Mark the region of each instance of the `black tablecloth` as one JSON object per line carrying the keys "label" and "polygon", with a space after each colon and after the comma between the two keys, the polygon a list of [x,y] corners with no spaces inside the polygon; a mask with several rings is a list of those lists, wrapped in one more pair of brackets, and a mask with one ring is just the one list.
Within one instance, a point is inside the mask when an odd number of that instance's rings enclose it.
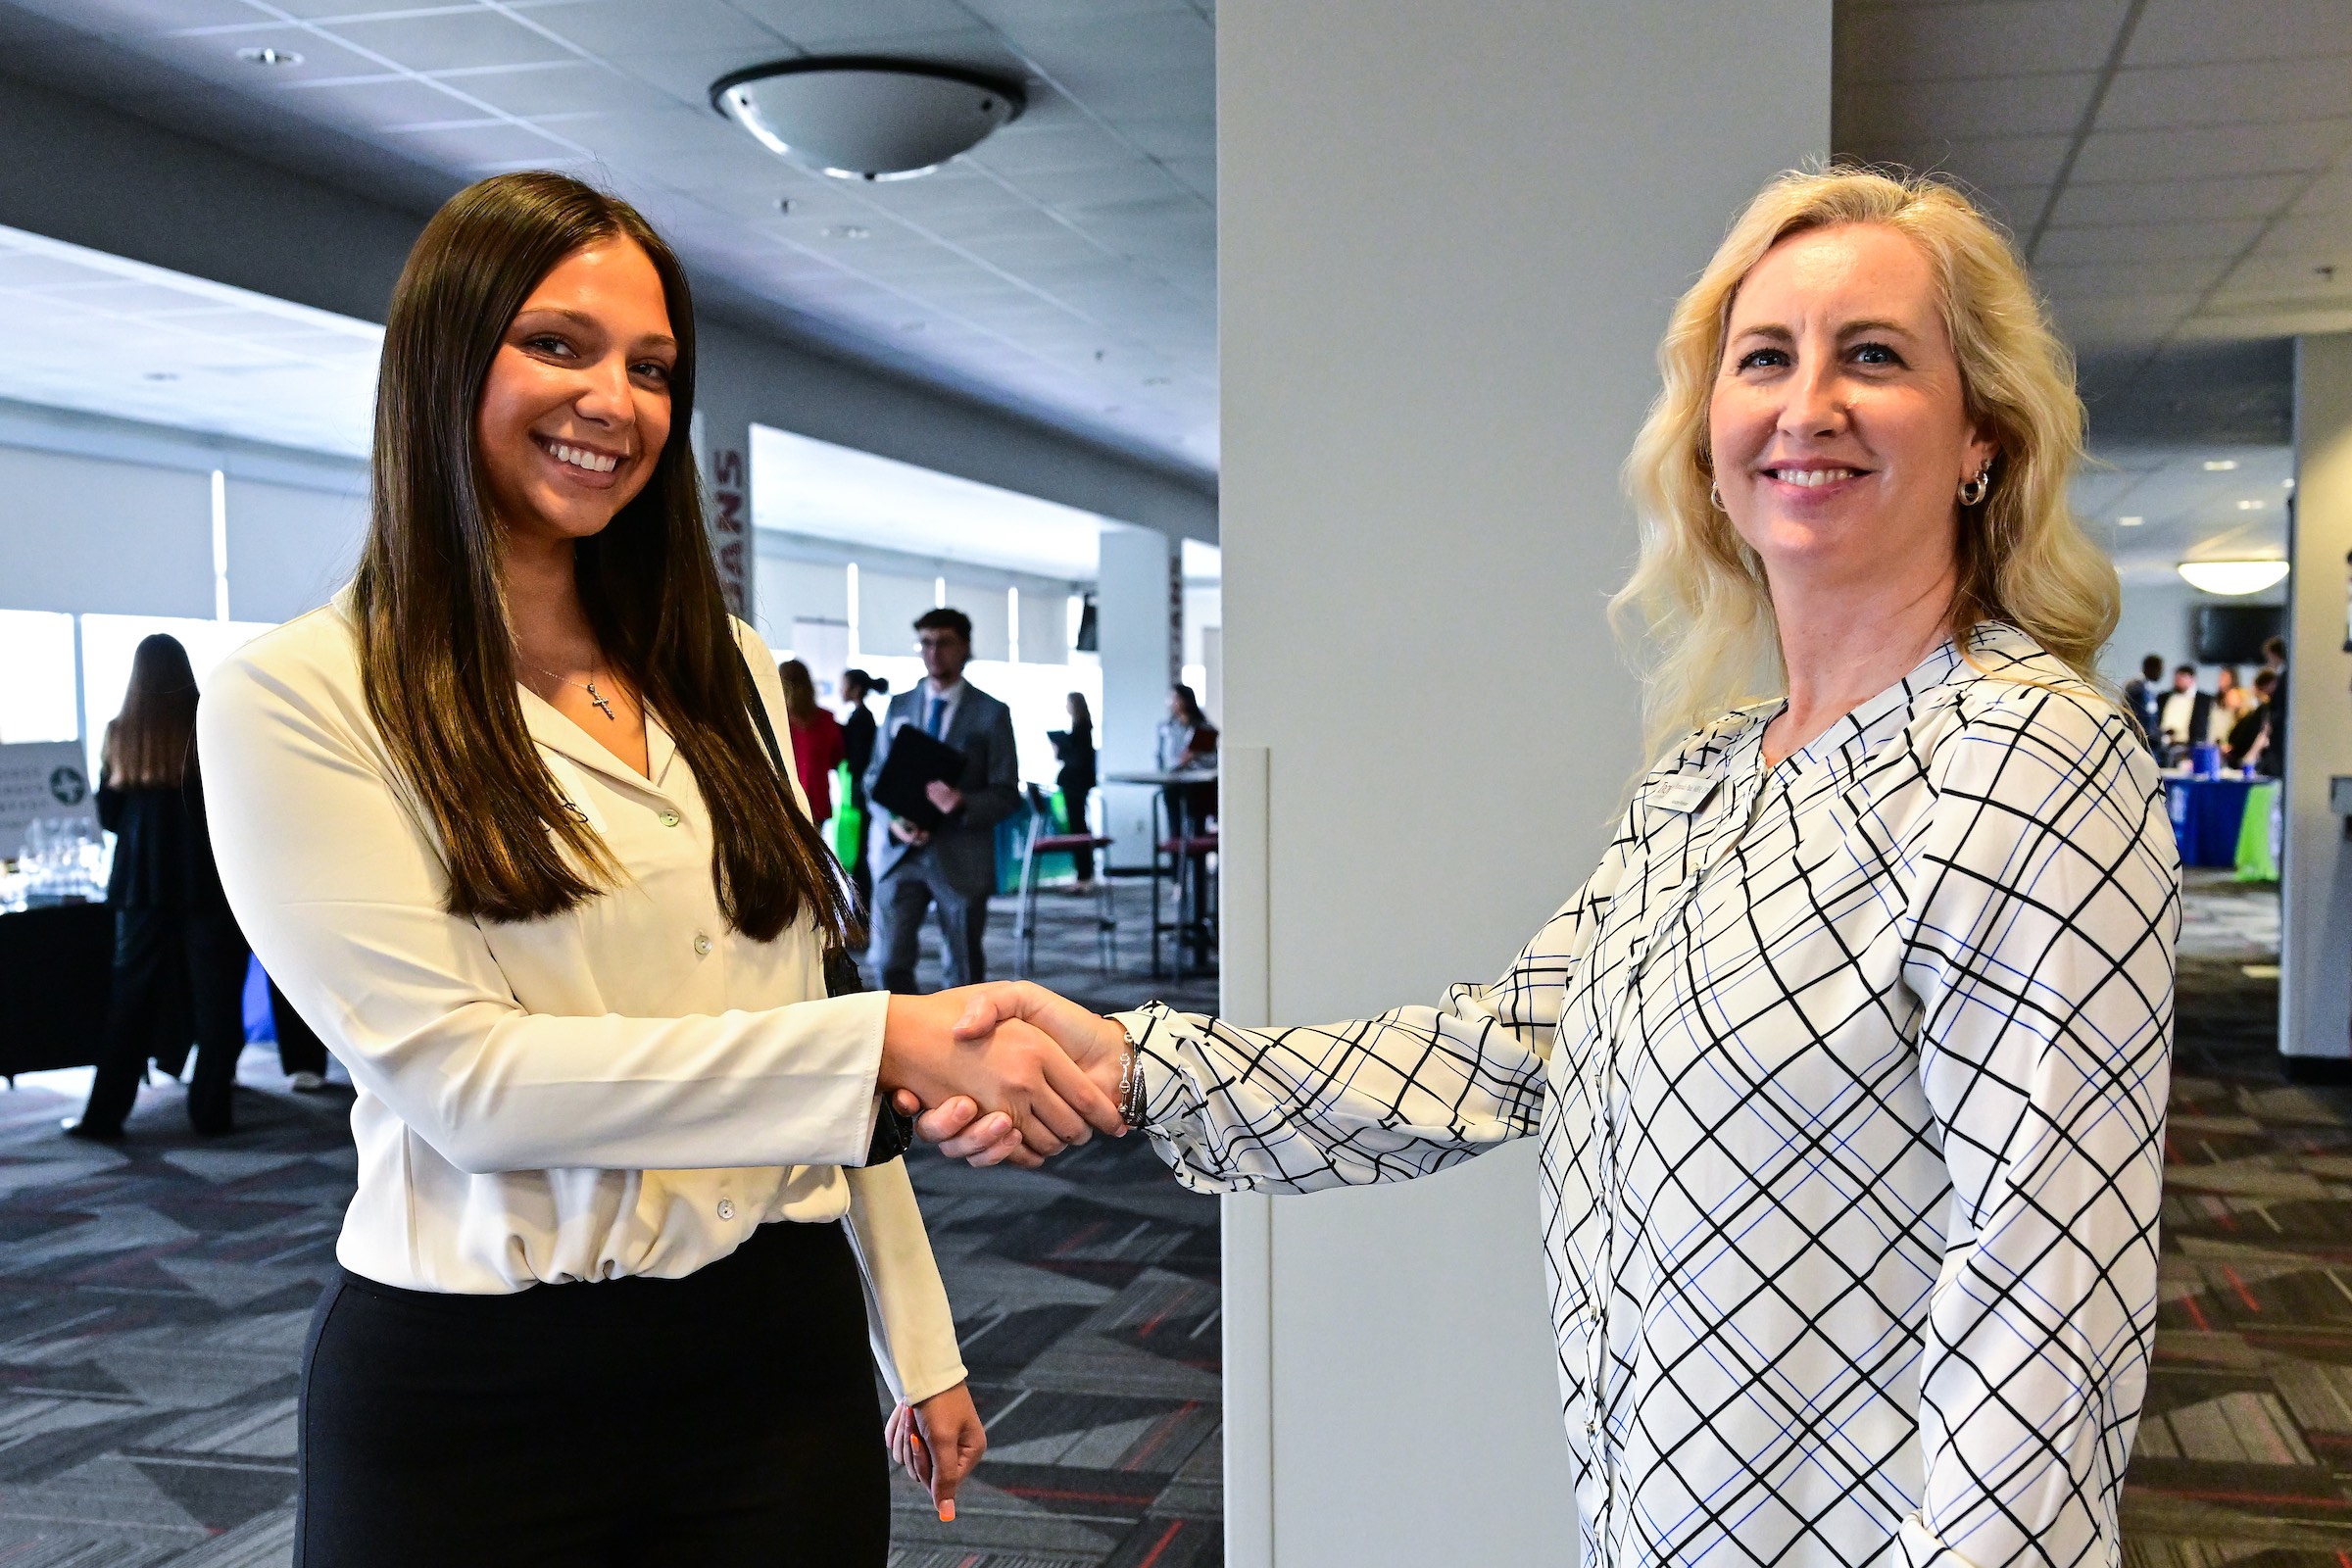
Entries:
{"label": "black tablecloth", "polygon": [[102,1035],[109,997],[114,938],[113,909],[105,904],[77,904],[36,908],[0,915],[0,1075],[95,1063]]}

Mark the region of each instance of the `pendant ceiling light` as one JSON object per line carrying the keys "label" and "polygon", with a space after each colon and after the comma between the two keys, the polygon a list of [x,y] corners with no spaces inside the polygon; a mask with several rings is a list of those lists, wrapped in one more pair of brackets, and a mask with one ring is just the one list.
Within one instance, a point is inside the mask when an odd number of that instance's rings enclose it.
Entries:
{"label": "pendant ceiling light", "polygon": [[926,172],[974,146],[1023,112],[1026,97],[1020,85],[955,67],[864,57],[794,60],[756,67],[721,77],[710,89],[713,105],[775,153],[836,177],[874,180],[909,178]]}
{"label": "pendant ceiling light", "polygon": [[2235,560],[2224,561],[2182,562],[2177,567],[2180,576],[2195,588],[2210,594],[2231,596],[2250,594],[2271,587],[2288,574],[2288,563],[2281,561]]}

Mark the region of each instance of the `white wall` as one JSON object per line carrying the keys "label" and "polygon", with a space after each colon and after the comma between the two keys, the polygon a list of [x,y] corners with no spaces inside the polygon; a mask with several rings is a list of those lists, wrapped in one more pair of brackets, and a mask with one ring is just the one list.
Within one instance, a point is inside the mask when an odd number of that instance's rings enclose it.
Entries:
{"label": "white wall", "polygon": [[[2202,604],[2277,605],[2285,603],[2286,587],[2232,599],[2203,594],[2177,578],[2162,582],[2125,582],[2118,626],[2101,656],[2100,670],[2118,685],[2137,675],[2140,659],[2152,652],[2162,656],[2168,672],[2178,663],[2193,662],[2193,611]],[[2200,682],[2210,690],[2220,665],[2200,665]],[[2239,679],[2249,681],[2258,663],[2238,666]]]}
{"label": "white wall", "polygon": [[[1830,99],[1830,0],[1658,5],[1652,0],[1466,6],[1442,0],[1224,0],[1218,11],[1225,718],[1238,781],[1244,752],[1268,749],[1263,821],[1245,820],[1250,788],[1227,788],[1228,979],[1257,978],[1226,1010],[1306,1022],[1437,999],[1449,980],[1492,977],[1592,869],[1638,758],[1634,692],[1604,623],[1603,598],[1629,565],[1634,542],[1615,474],[1655,384],[1652,355],[1670,301],[1704,262],[1737,207],[1773,172],[1827,151]],[[1424,1184],[1229,1207],[1228,1559],[1237,1568],[1570,1564],[1575,1529],[1540,1261],[1534,1149],[1523,1145]],[[1266,930],[1262,953],[1236,952],[1253,925]]]}
{"label": "white wall", "polygon": [[2352,333],[2298,339],[2295,393],[2296,513],[2290,539],[2288,769],[2285,785],[2286,840],[2283,865],[2280,1050],[2289,1057],[2340,1058],[2352,1055],[2352,988],[2346,985],[2346,953],[2352,950],[2352,847],[2329,802],[2329,779],[2352,774],[2352,710],[2345,697],[2352,659],[2345,651],[2347,552],[2352,550]]}
{"label": "white wall", "polygon": [[62,453],[0,445],[0,609],[210,617],[215,608],[210,474]]}
{"label": "white wall", "polygon": [[[1169,684],[1174,676],[1172,610],[1177,556],[1165,536],[1143,529],[1107,529],[1102,537],[1097,601],[1102,694],[1096,711],[1100,768],[1104,775],[1155,768],[1155,726],[1165,715]],[[1102,792],[1105,832],[1115,841],[1108,861],[1121,867],[1142,867],[1150,859],[1152,789],[1105,783]]]}
{"label": "white wall", "polygon": [[283,622],[324,604],[353,576],[368,528],[368,499],[364,493],[338,493],[229,477],[226,483],[225,502],[230,615],[242,621]]}

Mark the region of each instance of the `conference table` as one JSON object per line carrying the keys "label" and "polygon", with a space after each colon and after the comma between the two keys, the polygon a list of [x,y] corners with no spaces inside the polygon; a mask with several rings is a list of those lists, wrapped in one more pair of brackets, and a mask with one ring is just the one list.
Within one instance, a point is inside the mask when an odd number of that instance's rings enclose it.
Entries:
{"label": "conference table", "polygon": [[[1152,975],[1161,978],[1160,933],[1170,927],[1163,921],[1158,893],[1162,854],[1172,856],[1171,870],[1178,888],[1178,912],[1172,928],[1175,939],[1174,979],[1214,973],[1216,935],[1215,890],[1207,866],[1208,856],[1217,849],[1217,835],[1204,822],[1212,808],[1200,810],[1201,821],[1193,817],[1203,797],[1212,803],[1219,773],[1212,767],[1105,773],[1100,783],[1155,789],[1150,875],[1152,883]],[[1164,806],[1170,818],[1163,825],[1160,813]]]}
{"label": "conference table", "polygon": [[2227,775],[2215,776],[2168,774],[2163,777],[2169,814],[2183,866],[2225,868],[2240,865],[2240,839],[2247,830],[2249,804],[2257,804],[2264,811],[2265,853],[2262,858],[2267,864],[2267,808],[2278,787],[2274,780]]}

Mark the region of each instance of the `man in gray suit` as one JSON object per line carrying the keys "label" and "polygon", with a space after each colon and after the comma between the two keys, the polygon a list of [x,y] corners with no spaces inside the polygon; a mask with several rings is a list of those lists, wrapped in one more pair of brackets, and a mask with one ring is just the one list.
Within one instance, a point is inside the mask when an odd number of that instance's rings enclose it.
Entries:
{"label": "man in gray suit", "polygon": [[865,781],[869,800],[900,731],[912,724],[961,752],[967,760],[960,780],[928,785],[929,798],[948,819],[933,832],[873,807],[887,830],[878,836],[873,947],[881,958],[884,988],[895,993],[913,992],[920,931],[927,908],[936,907],[950,987],[985,979],[984,943],[988,903],[997,883],[994,826],[1015,812],[1020,803],[1014,735],[1008,707],[962,680],[970,650],[970,620],[962,612],[943,608],[929,611],[913,622],[928,678],[891,699]]}

